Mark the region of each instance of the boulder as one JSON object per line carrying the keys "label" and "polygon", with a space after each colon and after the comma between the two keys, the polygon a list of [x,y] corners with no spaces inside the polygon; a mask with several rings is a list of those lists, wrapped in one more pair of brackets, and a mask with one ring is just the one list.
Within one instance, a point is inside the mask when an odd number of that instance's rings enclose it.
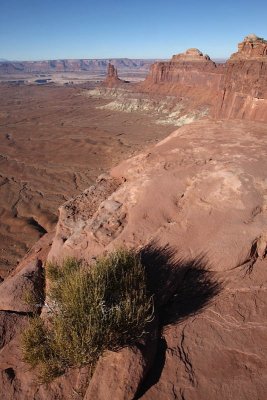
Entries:
{"label": "boulder", "polygon": [[84,400],[107,400],[111,399],[122,400],[134,400],[138,394],[139,390],[154,362],[155,356],[157,351],[159,330],[158,322],[158,318],[155,318],[150,325],[149,330],[144,338],[139,340],[137,344],[130,347],[125,347],[117,351],[106,351],[103,356],[99,359],[85,395]]}
{"label": "boulder", "polygon": [[36,299],[36,306],[40,308],[42,305],[44,295],[43,291],[44,287],[44,275],[42,263],[40,260],[36,259],[35,261],[30,262],[16,273],[16,269],[12,275],[7,277],[0,285],[0,310],[22,313],[32,312],[37,309],[31,304],[27,304],[26,299],[28,295]]}
{"label": "boulder", "polygon": [[84,400],[107,400],[111,399],[122,400],[128,400],[133,399],[139,387],[140,383],[144,379],[145,361],[140,350],[135,347],[133,348],[125,348],[117,352],[107,352],[98,362],[91,381],[85,395]]}

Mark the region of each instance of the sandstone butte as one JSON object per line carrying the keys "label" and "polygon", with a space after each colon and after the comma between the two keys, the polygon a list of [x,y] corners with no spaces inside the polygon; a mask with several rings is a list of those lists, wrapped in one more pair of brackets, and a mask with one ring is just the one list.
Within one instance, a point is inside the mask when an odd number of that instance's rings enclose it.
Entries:
{"label": "sandstone butte", "polygon": [[[0,376],[1,400],[47,399],[122,400],[132,399],[155,400],[262,400],[266,399],[267,377],[267,257],[267,145],[266,141],[267,117],[267,41],[250,35],[239,45],[238,50],[224,65],[217,65],[197,50],[191,49],[167,62],[154,63],[147,78],[136,90],[166,94],[171,92],[191,99],[193,104],[211,104],[210,116],[176,130],[167,138],[114,168],[109,174],[100,176],[94,185],[60,207],[56,233],[43,236],[7,279],[0,286],[1,349],[0,356]],[[89,384],[87,368],[72,370],[47,386],[37,384],[35,373],[23,362],[20,349],[20,335],[27,323],[27,311],[21,297],[22,287],[45,289],[40,277],[40,271],[46,259],[58,260],[70,255],[88,260],[121,246],[139,248],[150,244],[143,256],[156,272],[154,278],[160,282],[162,296],[167,298],[175,289],[177,301],[169,305],[154,332],[154,339],[142,345],[126,348],[116,353],[110,352],[100,359]],[[156,274],[161,263],[170,267],[167,278]],[[118,80],[115,70],[109,66],[109,80]],[[202,275],[197,267],[201,264],[205,264],[209,271]],[[190,266],[184,276],[178,274]],[[178,289],[173,285],[178,279]]]}
{"label": "sandstone butte", "polygon": [[114,87],[124,82],[123,80],[119,79],[118,74],[117,68],[115,68],[110,62],[108,65],[107,74],[106,78],[102,84],[107,87]]}
{"label": "sandstone butte", "polygon": [[209,105],[212,109],[212,114],[214,118],[232,119],[241,119],[267,122],[267,42],[253,35],[248,35],[238,47],[238,52],[233,54],[225,64],[217,64],[211,60],[208,56],[204,55],[197,49],[189,49],[185,53],[173,56],[169,62],[164,62],[156,63],[151,66],[150,72],[146,80],[140,85],[142,90],[149,92],[156,92],[169,95],[172,94],[180,96],[189,97],[192,104],[199,105]]}

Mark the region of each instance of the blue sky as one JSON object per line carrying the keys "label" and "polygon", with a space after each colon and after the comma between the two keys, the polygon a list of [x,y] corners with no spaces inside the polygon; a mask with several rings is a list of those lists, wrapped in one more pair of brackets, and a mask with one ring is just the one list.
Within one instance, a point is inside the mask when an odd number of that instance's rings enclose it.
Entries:
{"label": "blue sky", "polygon": [[236,46],[248,33],[255,33],[259,36],[267,38],[267,1],[227,0],[222,1],[206,0],[201,1],[191,0],[161,0],[134,0],[130,2],[126,0],[42,0],[0,0],[0,58],[22,60],[31,60],[69,58],[105,58],[118,57],[141,58],[168,58],[173,54],[184,51],[190,47],[196,47],[213,57],[227,57],[236,50]]}

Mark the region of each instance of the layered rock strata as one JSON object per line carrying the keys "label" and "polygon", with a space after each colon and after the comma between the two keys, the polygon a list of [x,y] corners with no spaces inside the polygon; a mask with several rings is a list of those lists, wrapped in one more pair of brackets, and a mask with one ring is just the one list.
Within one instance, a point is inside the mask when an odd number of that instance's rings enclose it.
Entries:
{"label": "layered rock strata", "polygon": [[159,93],[165,95],[174,95],[178,96],[189,97],[194,103],[208,105],[213,104],[214,97],[216,97],[216,93],[219,89],[223,69],[223,65],[216,65],[208,56],[204,56],[198,49],[188,49],[185,53],[174,55],[170,61],[156,63],[151,66],[150,71],[145,81],[139,85],[140,90]]}
{"label": "layered rock strata", "polygon": [[[105,73],[108,66],[109,60],[105,59],[65,59],[63,60],[55,60],[33,61],[23,61],[19,62],[5,61],[0,61],[0,74],[37,73],[69,72],[85,72],[98,73],[100,72]],[[123,59],[112,59],[111,63],[121,70],[139,70],[148,71],[149,67],[155,61],[151,60],[133,59],[121,58]]]}
{"label": "layered rock strata", "polygon": [[238,52],[232,54],[230,58],[232,60],[236,60],[257,59],[262,60],[262,57],[267,57],[267,40],[263,40],[265,39],[259,37],[254,34],[249,34],[251,35],[246,36],[242,42],[238,44]]}
{"label": "layered rock strata", "polygon": [[238,46],[238,52],[233,54],[227,62],[225,66],[225,72],[222,78],[220,86],[220,96],[218,100],[215,116],[228,119],[233,118],[261,121],[267,122],[267,41],[250,34]]}
{"label": "layered rock strata", "polygon": [[208,105],[211,109],[211,115],[216,118],[233,119],[243,119],[267,122],[267,41],[254,35],[249,35],[238,46],[238,52],[233,54],[225,64],[217,64],[210,60],[209,56],[204,56],[198,49],[189,49],[185,53],[174,55],[170,61],[156,63],[151,66],[149,74],[145,81],[139,85],[140,90],[165,94],[171,94],[188,98],[192,101],[192,105]]}

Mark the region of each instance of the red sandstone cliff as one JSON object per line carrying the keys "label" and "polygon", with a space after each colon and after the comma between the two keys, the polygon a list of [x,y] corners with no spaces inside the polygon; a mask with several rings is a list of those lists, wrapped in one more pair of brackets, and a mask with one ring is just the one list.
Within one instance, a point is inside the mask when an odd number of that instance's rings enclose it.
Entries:
{"label": "red sandstone cliff", "polygon": [[151,66],[149,74],[145,81],[139,85],[140,90],[144,91],[175,95],[189,98],[193,104],[203,104],[211,106],[211,114],[217,118],[232,119],[243,119],[267,122],[267,41],[254,35],[249,35],[238,46],[238,52],[233,54],[229,60],[224,64],[216,64],[207,56],[202,54],[198,49],[189,49],[185,53],[174,55],[170,61],[156,63]]}
{"label": "red sandstone cliff", "polygon": [[150,71],[150,74],[147,79],[146,83],[160,84],[163,83],[178,83],[182,85],[188,85],[212,87],[214,89],[218,88],[220,80],[220,74],[221,68],[216,65],[206,54],[205,56],[197,49],[188,49],[185,53],[174,55],[170,61],[153,64]]}
{"label": "red sandstone cliff", "polygon": [[228,119],[233,118],[261,121],[267,122],[267,41],[250,34],[238,46],[238,52],[233,54],[227,62],[225,66],[225,72],[221,81],[220,88],[221,93],[217,103],[215,116]]}
{"label": "red sandstone cliff", "polygon": [[140,86],[140,90],[156,92],[163,94],[167,94],[190,97],[199,102],[205,102],[208,104],[212,104],[214,94],[219,88],[223,71],[223,65],[216,65],[207,55],[203,55],[198,49],[188,49],[185,53],[174,55],[170,61],[156,63],[151,66],[149,74],[145,81]]}
{"label": "red sandstone cliff", "polygon": [[267,41],[262,38],[257,37],[255,34],[251,34],[244,38],[243,42],[239,43],[238,46],[238,52],[232,54],[232,55],[229,60],[233,60],[256,59],[262,60],[262,57],[267,57]]}

